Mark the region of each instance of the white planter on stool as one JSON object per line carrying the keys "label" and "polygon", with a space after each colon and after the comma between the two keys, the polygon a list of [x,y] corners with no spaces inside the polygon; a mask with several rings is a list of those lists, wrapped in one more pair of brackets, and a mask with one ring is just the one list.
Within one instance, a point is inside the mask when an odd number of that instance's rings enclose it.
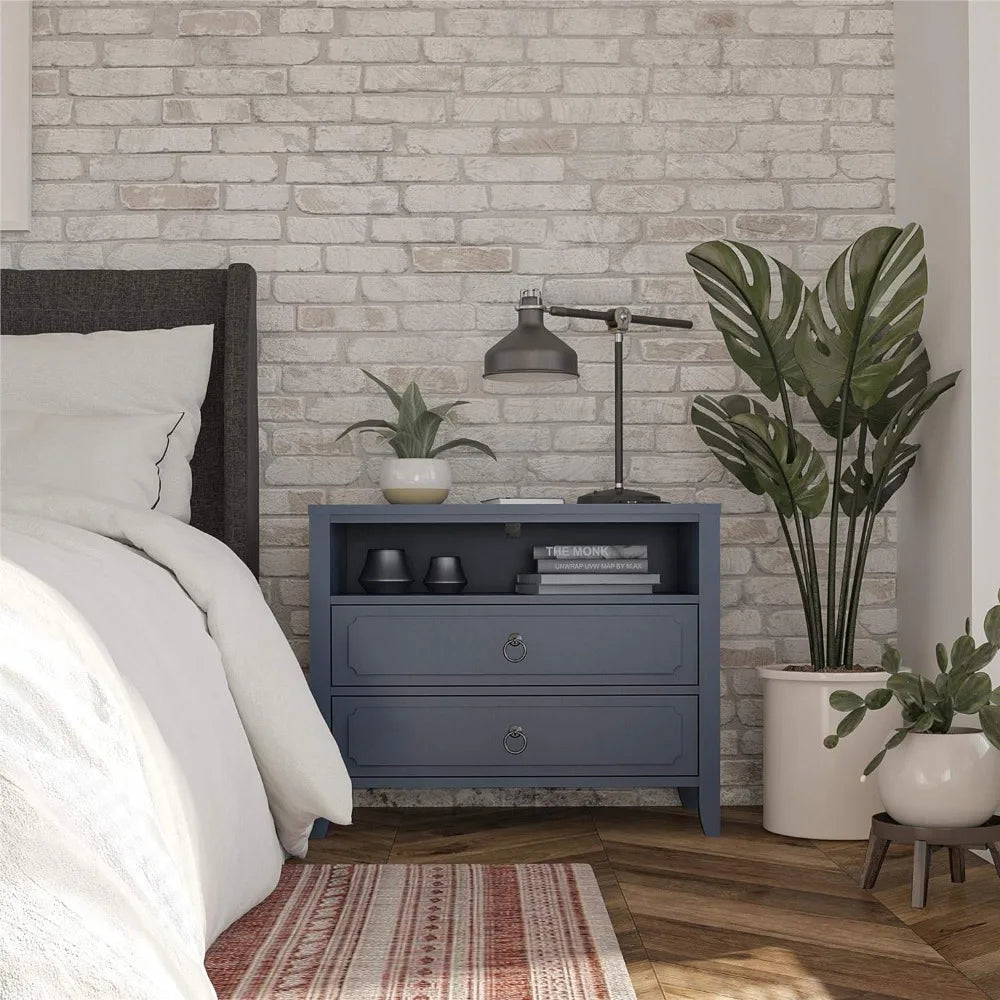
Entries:
{"label": "white planter on stool", "polygon": [[448,462],[442,459],[420,458],[388,458],[383,460],[380,477],[380,486],[386,501],[395,504],[441,504],[447,497],[451,487],[451,474]]}
{"label": "white planter on stool", "polygon": [[993,747],[980,730],[957,727],[947,734],[909,734],[899,746],[889,751],[874,774],[886,810],[896,822],[910,826],[944,827],[979,826],[1000,810],[1000,751]]}

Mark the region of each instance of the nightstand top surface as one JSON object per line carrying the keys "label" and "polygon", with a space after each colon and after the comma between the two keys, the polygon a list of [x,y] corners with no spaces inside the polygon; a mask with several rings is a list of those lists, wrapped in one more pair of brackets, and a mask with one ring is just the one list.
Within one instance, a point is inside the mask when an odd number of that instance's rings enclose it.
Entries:
{"label": "nightstand top surface", "polygon": [[382,504],[358,505],[316,504],[309,507],[310,519],[332,523],[369,522],[470,522],[501,523],[523,521],[549,521],[605,523],[624,522],[695,522],[705,517],[716,518],[720,515],[720,504],[523,504],[456,503],[433,505],[404,505]]}

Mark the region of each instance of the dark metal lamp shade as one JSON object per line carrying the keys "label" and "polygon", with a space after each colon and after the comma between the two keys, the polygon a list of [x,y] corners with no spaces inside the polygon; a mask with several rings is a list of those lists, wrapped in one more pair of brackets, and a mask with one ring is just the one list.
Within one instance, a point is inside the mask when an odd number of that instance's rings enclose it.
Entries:
{"label": "dark metal lamp shade", "polygon": [[486,352],[483,377],[499,381],[548,381],[578,378],[578,361],[576,352],[544,326],[541,296],[537,290],[523,291],[518,309],[519,320],[515,329]]}

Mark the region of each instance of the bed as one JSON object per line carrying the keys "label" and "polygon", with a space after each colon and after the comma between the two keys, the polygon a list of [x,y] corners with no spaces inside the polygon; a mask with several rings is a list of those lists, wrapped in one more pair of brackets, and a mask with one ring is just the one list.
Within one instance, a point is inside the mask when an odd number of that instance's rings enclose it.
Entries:
{"label": "bed", "polygon": [[202,412],[202,426],[193,460],[192,525],[224,541],[255,573],[259,572],[256,277],[253,267],[238,262],[223,270],[202,269],[146,271],[91,270],[3,270],[0,274],[0,335],[29,335],[53,331],[140,330],[158,327],[173,328],[198,323],[214,323],[213,362]]}
{"label": "bed", "polygon": [[[285,856],[304,854],[314,819],[350,822],[350,784],[338,750],[312,700],[304,678],[258,587],[255,274],[247,264],[220,270],[122,271],[4,271],[0,280],[0,361],[28,343],[7,338],[67,332],[128,331],[118,338],[135,348],[140,332],[206,328],[207,377],[190,467],[189,522],[151,506],[39,487],[4,489],[0,583],[0,891],[0,995],[16,999],[43,996],[196,1000],[214,995],[202,965],[203,953],[222,929],[273,891]],[[58,415],[71,429],[90,418]],[[74,351],[99,340],[72,337]],[[154,391],[155,370],[138,393]],[[5,409],[1,419],[20,420],[20,411]],[[6,380],[6,398],[24,390]]]}

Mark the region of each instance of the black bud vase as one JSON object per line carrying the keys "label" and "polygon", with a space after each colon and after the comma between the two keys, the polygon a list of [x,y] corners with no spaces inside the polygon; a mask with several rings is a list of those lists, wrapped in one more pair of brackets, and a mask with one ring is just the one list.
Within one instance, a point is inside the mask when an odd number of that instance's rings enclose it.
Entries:
{"label": "black bud vase", "polygon": [[368,549],[366,560],[358,580],[363,589],[368,593],[374,595],[394,595],[407,593],[414,579],[407,563],[404,549]]}
{"label": "black bud vase", "polygon": [[467,585],[468,581],[464,573],[460,558],[456,556],[442,556],[431,557],[428,569],[423,581],[427,589],[432,593],[445,595],[461,593]]}

